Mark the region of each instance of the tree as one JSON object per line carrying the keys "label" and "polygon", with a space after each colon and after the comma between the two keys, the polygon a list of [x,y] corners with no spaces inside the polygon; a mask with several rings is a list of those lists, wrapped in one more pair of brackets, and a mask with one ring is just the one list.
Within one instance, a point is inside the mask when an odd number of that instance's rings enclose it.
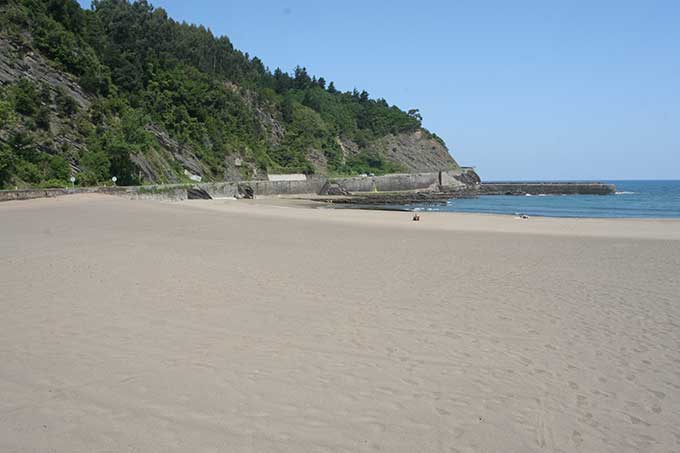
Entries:
{"label": "tree", "polygon": [[50,86],[44,83],[42,85],[41,83],[40,94],[40,101],[45,104],[48,105],[52,103],[52,95],[51,91]]}
{"label": "tree", "polygon": [[78,106],[75,100],[69,95],[66,92],[63,88],[59,87],[57,93],[55,97],[55,101],[57,105],[61,112],[68,116],[71,116],[77,112]]}
{"label": "tree", "polygon": [[321,77],[317,80],[317,84],[320,88],[325,89],[326,87],[326,80],[322,77]]}
{"label": "tree", "polygon": [[294,74],[295,87],[298,89],[304,89],[308,87],[311,83],[311,79],[307,72],[305,67],[296,66]]}
{"label": "tree", "polygon": [[364,103],[369,101],[369,93],[365,90],[364,90],[360,93],[359,98],[360,102]]}
{"label": "tree", "polygon": [[420,122],[422,122],[422,117],[420,113],[419,114],[419,109],[410,109],[407,113],[409,117],[413,118],[419,121]]}
{"label": "tree", "polygon": [[35,120],[36,122],[36,126],[44,130],[49,130],[50,126],[50,112],[49,108],[45,106],[41,106],[38,110],[36,114]]}
{"label": "tree", "polygon": [[28,161],[33,161],[37,160],[37,152],[33,141],[33,137],[25,130],[17,130],[10,138],[8,143],[19,157]]}
{"label": "tree", "polygon": [[21,79],[13,88],[13,92],[14,104],[16,112],[25,115],[32,115],[36,110],[38,106],[38,95],[32,82],[27,79]]}
{"label": "tree", "polygon": [[295,102],[291,96],[285,96],[281,105],[281,113],[284,121],[289,123],[293,121],[294,106],[294,102]]}
{"label": "tree", "polygon": [[109,168],[110,164],[108,156],[103,151],[96,149],[91,149],[86,151],[80,161],[81,167],[81,172],[78,176],[79,185],[97,185],[109,179]]}
{"label": "tree", "polygon": [[0,143],[0,188],[4,187],[10,180],[14,172],[15,157],[10,148],[4,144]]}
{"label": "tree", "polygon": [[71,173],[71,169],[69,164],[63,157],[59,156],[50,156],[48,164],[48,171],[47,178],[62,181],[66,181],[69,177]]}
{"label": "tree", "polygon": [[130,148],[122,138],[115,135],[106,145],[106,151],[109,157],[110,165],[109,169],[110,175],[117,177],[119,185],[133,185],[138,183],[136,175],[136,168],[130,157]]}
{"label": "tree", "polygon": [[5,127],[9,128],[13,126],[16,120],[11,103],[6,100],[0,99],[0,125],[5,125]]}
{"label": "tree", "polygon": [[338,93],[336,89],[333,81],[332,80],[328,86],[328,92],[332,94]]}
{"label": "tree", "polygon": [[273,75],[274,81],[274,89],[277,93],[282,94],[289,89],[291,80],[288,74],[283,72],[280,68],[276,68]]}

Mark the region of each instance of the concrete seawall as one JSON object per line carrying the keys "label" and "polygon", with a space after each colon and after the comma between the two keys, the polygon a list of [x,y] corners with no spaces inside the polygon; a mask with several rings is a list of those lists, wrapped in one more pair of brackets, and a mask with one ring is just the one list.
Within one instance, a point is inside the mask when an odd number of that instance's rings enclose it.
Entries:
{"label": "concrete seawall", "polygon": [[558,182],[546,182],[524,183],[517,182],[515,183],[483,183],[478,186],[478,193],[484,195],[519,195],[560,194],[607,195],[615,193],[616,189],[614,185],[595,182],[572,183],[568,182],[564,183]]}
{"label": "concrete seawall", "polygon": [[395,174],[380,176],[362,177],[335,178],[330,180],[349,192],[370,192],[374,191],[385,192],[412,190],[434,190],[439,183],[438,173],[417,173],[413,174]]}
{"label": "concrete seawall", "polygon": [[121,194],[126,192],[126,188],[102,187],[84,187],[86,188],[65,189],[56,188],[50,189],[33,189],[11,190],[0,190],[0,202],[16,200],[23,200],[39,198],[50,198],[59,196],[75,194],[94,193]]}
{"label": "concrete seawall", "polygon": [[352,193],[377,192],[391,192],[421,190],[437,191],[443,188],[451,190],[461,189],[469,185],[476,185],[480,180],[472,168],[462,168],[458,169],[436,172],[391,174],[379,176],[334,178],[328,181]]}
{"label": "concrete seawall", "polygon": [[356,193],[377,191],[382,192],[422,190],[434,190],[444,186],[448,188],[459,189],[464,188],[470,179],[476,178],[476,174],[469,169],[462,169],[441,172],[392,174],[379,176],[332,178],[316,175],[308,176],[306,180],[278,181],[258,180],[231,182],[223,182],[116,187],[90,187],[71,189],[33,189],[0,191],[0,201],[20,200],[52,197],[80,193],[102,193],[139,199],[184,200],[188,198],[188,189],[199,189],[214,198],[222,198],[277,195],[320,194],[328,182],[338,185],[348,192]]}

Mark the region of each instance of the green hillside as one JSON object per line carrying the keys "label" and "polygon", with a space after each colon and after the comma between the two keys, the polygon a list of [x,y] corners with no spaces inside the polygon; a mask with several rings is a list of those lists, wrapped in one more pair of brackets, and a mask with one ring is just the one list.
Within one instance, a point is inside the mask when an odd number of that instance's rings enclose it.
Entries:
{"label": "green hillside", "polygon": [[[235,49],[227,37],[217,37],[204,27],[177,22],[145,1],[101,0],[93,2],[91,10],[83,10],[75,0],[0,0],[0,173],[0,187],[63,186],[73,173],[80,185],[104,184],[114,174],[122,184],[183,181],[193,174],[208,180],[263,177],[266,173],[289,172],[348,174],[418,170],[420,166],[456,166],[440,139],[421,128],[421,118],[416,110],[405,112],[381,99],[371,99],[366,91],[339,92],[331,81],[311,75],[301,66],[292,74],[268,69],[261,60]],[[434,153],[419,164],[417,156],[408,156],[412,142]],[[395,140],[403,136],[412,140]]]}

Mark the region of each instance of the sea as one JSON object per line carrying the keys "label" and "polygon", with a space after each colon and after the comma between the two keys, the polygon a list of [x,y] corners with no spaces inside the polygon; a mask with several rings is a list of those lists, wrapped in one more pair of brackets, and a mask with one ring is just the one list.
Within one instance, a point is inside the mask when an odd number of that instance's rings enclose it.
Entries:
{"label": "sea", "polygon": [[513,215],[524,214],[530,216],[583,218],[680,218],[680,180],[622,180],[620,181],[600,181],[616,185],[616,193],[611,195],[549,195],[515,196],[491,195],[465,199],[452,199],[442,203],[424,203],[385,207],[383,208],[416,211],[432,211],[500,214]]}

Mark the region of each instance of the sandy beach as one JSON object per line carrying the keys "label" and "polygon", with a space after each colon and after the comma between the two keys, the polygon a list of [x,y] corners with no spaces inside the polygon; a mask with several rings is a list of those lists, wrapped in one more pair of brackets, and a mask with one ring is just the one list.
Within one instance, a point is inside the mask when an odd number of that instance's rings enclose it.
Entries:
{"label": "sandy beach", "polygon": [[236,201],[220,200],[167,203],[129,200],[99,194],[0,203],[0,452],[356,452],[680,452],[680,221],[519,218],[468,214],[424,213],[421,222],[411,222],[409,213],[308,208],[282,200]]}

